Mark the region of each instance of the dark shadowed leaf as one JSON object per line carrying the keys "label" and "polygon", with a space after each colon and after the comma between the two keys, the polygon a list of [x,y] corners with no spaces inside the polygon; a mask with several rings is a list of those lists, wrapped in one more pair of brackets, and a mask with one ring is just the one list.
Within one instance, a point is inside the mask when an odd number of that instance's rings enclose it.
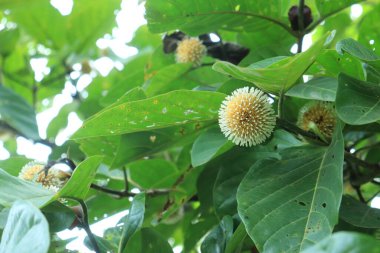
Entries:
{"label": "dark shadowed leaf", "polygon": [[372,208],[369,206],[357,200],[350,196],[343,196],[342,202],[340,210],[340,218],[349,223],[353,225],[358,227],[371,228],[380,228],[380,209],[376,208]]}
{"label": "dark shadowed leaf", "polygon": [[374,122],[380,120],[380,85],[358,80],[345,74],[341,74],[338,79],[339,82],[336,96],[336,110],[339,117],[346,123],[354,125],[362,125]]}

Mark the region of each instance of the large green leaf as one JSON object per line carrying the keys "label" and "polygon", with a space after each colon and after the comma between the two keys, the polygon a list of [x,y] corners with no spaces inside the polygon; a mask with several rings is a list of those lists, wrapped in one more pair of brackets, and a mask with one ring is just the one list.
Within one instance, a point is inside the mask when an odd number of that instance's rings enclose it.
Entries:
{"label": "large green leaf", "polygon": [[36,115],[34,109],[20,96],[14,92],[10,89],[0,85],[0,120],[4,121],[27,137],[37,140],[40,139],[38,132],[38,128],[36,120]]}
{"label": "large green leaf", "polygon": [[126,246],[128,242],[135,233],[141,226],[144,218],[145,206],[145,195],[146,194],[142,193],[140,194],[135,196],[132,203],[130,210],[124,221],[124,225],[122,235],[119,246],[119,253],[126,252]]}
{"label": "large green leaf", "polygon": [[0,169],[0,204],[4,206],[9,207],[17,200],[27,200],[36,206],[42,206],[48,202],[54,196],[54,192],[50,191],[39,186],[35,184],[21,179],[17,177],[12,176],[4,171],[5,170]]}
{"label": "large green leaf", "polygon": [[208,2],[200,0],[189,1],[185,0],[175,0],[171,1],[159,0],[148,0],[146,3],[146,17],[148,21],[148,27],[153,32],[163,32],[178,29],[191,34],[198,35],[204,33],[218,30],[219,28],[230,29],[239,29],[252,30],[260,26],[264,25],[268,26],[268,21],[278,24],[290,31],[288,23],[287,16],[288,11],[294,1],[271,0],[267,1],[241,1],[237,0],[215,1]]}
{"label": "large green leaf", "polygon": [[340,122],[336,127],[332,142],[329,147],[314,147],[290,148],[280,152],[281,160],[261,160],[254,164],[239,186],[237,194],[238,206],[238,211],[250,237],[261,252],[299,252],[315,244],[324,238],[329,236],[338,220],[338,215],[343,187],[342,180],[344,144]]}
{"label": "large green leaf", "polygon": [[219,225],[214,228],[205,238],[202,243],[201,248],[201,252],[204,253],[213,253],[217,252],[220,253],[224,253],[227,243],[232,236],[233,232],[233,221],[231,216],[224,216]]}
{"label": "large green leaf", "polygon": [[353,225],[358,227],[371,228],[380,228],[380,209],[376,208],[372,208],[369,206],[349,196],[343,196],[342,203],[340,210],[340,218],[349,223]]}
{"label": "large green leaf", "polygon": [[33,5],[28,8],[12,8],[11,17],[18,25],[24,29],[38,41],[48,47],[59,50],[64,50],[68,53],[72,52],[79,53],[85,51],[90,46],[94,46],[94,42],[105,33],[113,26],[115,18],[114,13],[115,9],[119,7],[121,1],[115,0],[105,0],[97,1],[97,4],[93,4],[93,2],[88,0],[79,0],[74,2],[73,11],[67,16],[63,16],[51,5],[49,1],[39,1],[38,4]]}
{"label": "large green leaf", "polygon": [[306,253],[349,253],[347,252],[354,253],[380,253],[380,242],[374,238],[368,235],[358,233],[350,232],[340,232],[332,234],[332,236],[325,239],[321,241],[316,245],[303,252]]}
{"label": "large green leaf", "polygon": [[339,117],[346,123],[354,125],[361,125],[371,123],[380,120],[380,85],[358,80],[345,74],[341,74],[338,79],[338,87],[336,97],[336,110]]}
{"label": "large green leaf", "polygon": [[252,66],[246,67],[240,67],[227,62],[216,62],[212,68],[217,71],[235,78],[253,83],[254,85],[267,92],[274,93],[279,93],[282,91],[286,91],[292,87],[295,83],[315,60],[321,50],[327,45],[328,45],[332,38],[334,33],[329,33],[324,36],[306,51],[291,57],[283,58],[265,67],[256,67]]}
{"label": "large green leaf", "polygon": [[150,130],[199,122],[217,120],[217,113],[221,103],[225,96],[224,94],[213,92],[178,90],[154,97],[142,100],[129,102],[124,103],[116,107],[112,107],[97,114],[85,121],[82,127],[74,134],[73,139],[79,139],[93,137],[115,135]]}
{"label": "large green leaf", "polygon": [[8,252],[27,253],[31,252],[38,253],[46,253],[48,250],[50,242],[49,227],[47,221],[39,209],[26,201],[18,201],[13,204],[8,216],[8,220],[1,239],[0,248],[0,252]]}
{"label": "large green leaf", "polygon": [[60,197],[72,197],[80,199],[84,199],[86,196],[90,188],[90,186],[95,177],[98,167],[102,161],[103,157],[101,156],[93,156],[88,158],[77,166],[69,180],[59,192],[55,196],[56,200]]}
{"label": "large green leaf", "polygon": [[337,80],[333,78],[324,77],[322,78],[316,78],[311,80],[306,83],[296,85],[289,90],[286,94],[288,96],[296,97],[300,98],[316,100],[329,101],[335,101],[336,93],[337,88],[338,84]]}

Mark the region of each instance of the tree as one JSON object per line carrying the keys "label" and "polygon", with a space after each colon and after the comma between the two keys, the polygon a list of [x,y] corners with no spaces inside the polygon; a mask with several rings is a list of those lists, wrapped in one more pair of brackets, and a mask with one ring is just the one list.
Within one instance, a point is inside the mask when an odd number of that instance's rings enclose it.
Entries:
{"label": "tree", "polygon": [[[380,57],[377,51],[380,41],[378,22],[380,18],[380,2],[374,0],[316,1],[170,0],[146,0],[145,4],[147,25],[142,25],[128,44],[138,50],[137,54],[126,59],[119,57],[110,48],[100,50],[95,43],[100,37],[113,38],[112,30],[115,26],[115,10],[120,9],[120,0],[75,0],[71,13],[62,15],[46,0],[1,1],[2,17],[0,36],[0,123],[3,145],[10,154],[8,159],[0,161],[0,252],[65,252],[66,241],[59,239],[54,233],[76,226],[87,231],[86,245],[96,252],[172,252],[175,247],[185,252],[217,253],[262,252],[380,252],[380,244],[377,240],[380,226],[380,210],[369,205],[380,192],[380,142]],[[74,88],[71,102],[63,106],[47,128],[46,138],[39,135],[36,115],[49,109],[55,96],[61,93],[65,86]],[[51,148],[50,161],[33,161],[17,153],[16,137],[23,137]],[[125,211],[129,213],[114,227],[108,228],[103,237],[93,235],[90,226],[97,218]],[[71,123],[68,119],[71,113],[83,120],[83,125],[62,145],[56,136]],[[93,61],[104,56],[122,65],[122,70],[115,68],[104,77],[94,68]],[[35,60],[47,61],[46,71],[41,73],[32,66]],[[81,88],[83,75],[92,80],[87,87]],[[363,10],[359,14],[351,10]]]}

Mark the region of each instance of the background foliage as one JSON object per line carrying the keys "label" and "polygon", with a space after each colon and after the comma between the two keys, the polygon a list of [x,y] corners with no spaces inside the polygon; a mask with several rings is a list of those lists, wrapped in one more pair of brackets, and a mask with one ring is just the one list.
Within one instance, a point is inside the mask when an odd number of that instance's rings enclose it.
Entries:
{"label": "background foliage", "polygon": [[[84,242],[89,249],[99,252],[200,252],[204,253],[271,252],[379,252],[380,210],[369,206],[380,190],[380,54],[377,50],[380,46],[380,2],[376,0],[305,1],[285,0],[248,1],[242,0],[156,0],[138,1],[145,5],[147,24],[138,28],[128,45],[136,48],[139,53],[127,58],[118,56],[111,48],[101,49],[96,45],[99,38],[114,39],[115,15],[122,5],[119,0],[75,0],[71,13],[63,15],[46,0],[0,0],[0,130],[1,140],[10,157],[0,161],[0,252],[66,252],[65,247],[70,240],[63,240],[56,236],[57,232],[80,225],[89,235]],[[218,125],[218,110],[224,98],[234,90],[246,86],[257,87],[270,94],[279,119],[272,137],[262,145],[246,148],[235,146],[223,136]],[[19,154],[20,137],[51,148],[49,160],[56,160],[66,155],[78,165],[68,183],[56,194],[17,177],[20,170],[30,159]],[[176,63],[174,53],[164,53],[163,36],[179,30],[190,36],[212,34],[210,43],[223,51],[205,57],[201,66],[195,67],[188,63]],[[335,103],[338,122],[331,140],[324,139],[314,133],[304,131],[296,126],[299,110],[309,101],[327,101]],[[45,134],[37,123],[36,116],[53,108],[54,98],[70,89],[72,98],[49,123]],[[314,18],[309,25],[298,23],[298,30],[293,29],[288,18],[288,10],[295,5],[308,5]],[[89,226],[98,220],[125,210],[130,210],[115,226],[107,229],[102,237],[93,235]],[[70,138],[61,143],[58,135],[71,124],[69,115],[75,115],[85,123]],[[95,67],[95,61],[104,57],[118,66],[105,75]],[[236,65],[235,50],[250,52]],[[37,60],[47,61],[43,73],[32,64]],[[83,78],[90,79],[89,85],[83,88]]]}

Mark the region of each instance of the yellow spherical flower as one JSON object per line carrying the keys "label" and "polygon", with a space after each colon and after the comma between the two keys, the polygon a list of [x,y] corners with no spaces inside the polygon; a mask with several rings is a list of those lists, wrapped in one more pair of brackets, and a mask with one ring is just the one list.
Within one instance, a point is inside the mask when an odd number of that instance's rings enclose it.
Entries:
{"label": "yellow spherical flower", "polygon": [[298,120],[298,126],[303,129],[307,131],[312,131],[319,135],[321,134],[321,137],[331,138],[336,124],[336,116],[333,104],[326,102],[311,102],[303,107],[300,112]]}
{"label": "yellow spherical flower", "polygon": [[47,189],[57,192],[66,183],[70,176],[66,173],[54,168],[49,169],[46,176],[44,168],[46,164],[41,162],[35,162],[35,161],[27,164],[23,167],[18,176],[20,178],[24,180],[34,182],[42,186]]}
{"label": "yellow spherical flower", "polygon": [[271,104],[269,103],[268,98],[261,90],[253,88],[245,87],[236,90],[224,100],[219,111],[219,125],[224,135],[230,140],[237,145],[250,147],[264,142],[271,134],[275,126],[276,120],[275,114]]}
{"label": "yellow spherical flower", "polygon": [[198,38],[186,38],[184,39],[178,43],[176,51],[176,61],[179,63],[193,63],[194,66],[198,66],[202,63],[202,59],[206,54],[207,50],[206,48]]}

